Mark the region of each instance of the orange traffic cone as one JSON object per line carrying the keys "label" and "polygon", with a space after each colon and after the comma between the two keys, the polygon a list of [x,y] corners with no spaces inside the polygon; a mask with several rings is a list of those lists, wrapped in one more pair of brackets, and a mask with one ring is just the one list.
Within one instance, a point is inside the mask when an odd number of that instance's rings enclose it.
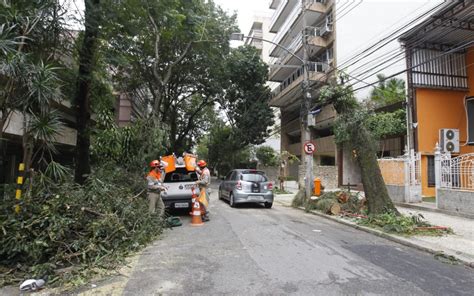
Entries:
{"label": "orange traffic cone", "polygon": [[200,202],[195,199],[193,199],[193,204],[192,215],[191,226],[201,226],[204,224],[202,220],[201,215]]}

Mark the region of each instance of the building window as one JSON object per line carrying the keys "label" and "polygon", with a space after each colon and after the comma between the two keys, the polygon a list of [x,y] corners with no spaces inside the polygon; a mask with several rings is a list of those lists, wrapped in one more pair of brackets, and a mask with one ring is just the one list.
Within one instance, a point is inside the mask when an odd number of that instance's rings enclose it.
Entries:
{"label": "building window", "polygon": [[321,160],[320,165],[323,166],[335,166],[335,157],[327,156],[321,156]]}
{"label": "building window", "polygon": [[332,25],[333,21],[333,19],[332,10],[328,12],[326,16],[326,24],[331,25]]}
{"label": "building window", "polygon": [[450,53],[437,50],[427,49],[415,49],[413,52],[411,57],[413,62],[416,66],[412,70],[413,84],[417,86],[426,86],[446,88],[468,89],[468,82],[466,60],[466,53]]}
{"label": "building window", "polygon": [[427,156],[428,163],[427,168],[428,183],[428,187],[435,187],[436,183],[435,182],[435,163],[434,156]]}
{"label": "building window", "polygon": [[468,133],[467,144],[470,145],[474,145],[474,96],[466,98],[466,109],[468,125],[467,124],[468,128],[467,135]]}

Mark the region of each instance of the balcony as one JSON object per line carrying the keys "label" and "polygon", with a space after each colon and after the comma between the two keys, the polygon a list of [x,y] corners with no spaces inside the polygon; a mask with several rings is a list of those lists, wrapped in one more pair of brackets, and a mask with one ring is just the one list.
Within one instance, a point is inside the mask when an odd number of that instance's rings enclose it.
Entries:
{"label": "balcony", "polygon": [[[276,65],[301,65],[301,58],[303,58],[302,34],[301,33],[296,36],[292,42],[287,48],[290,51],[282,51],[281,55],[270,60],[270,65],[275,65],[275,66],[270,69],[269,76],[270,81],[282,82],[286,78],[295,70],[290,67],[279,67]],[[307,40],[309,47],[309,51],[312,52],[312,56],[316,56],[323,49],[327,48],[333,40],[328,33],[329,31],[324,27],[319,28],[309,27],[305,31],[307,36]],[[300,60],[294,56],[295,55],[300,58]]]}
{"label": "balcony", "polygon": [[301,155],[302,149],[301,143],[297,143],[289,145],[288,144],[287,151],[290,153],[294,155]]}
{"label": "balcony", "polygon": [[322,107],[319,109],[312,111],[313,120],[311,125],[310,125],[312,129],[318,130],[322,130],[330,128],[334,123],[334,121],[337,115],[337,113],[332,104],[330,105],[326,105]]}
{"label": "balcony", "polygon": [[[270,32],[284,34],[291,28],[297,31],[302,27],[301,8],[301,0],[282,0],[274,13],[270,22]],[[316,22],[321,16],[327,12],[326,0],[305,0],[306,10],[306,19],[309,24]],[[277,35],[275,39],[278,44]],[[282,38],[281,34],[279,38]]]}
{"label": "balcony", "polygon": [[[282,107],[287,106],[295,102],[298,97],[300,97],[302,91],[301,86],[302,81],[303,83],[304,65],[295,71],[280,84],[272,93],[272,98],[269,105],[276,107]],[[325,82],[326,78],[326,73],[329,67],[327,63],[315,62],[311,62],[309,65],[309,81],[318,83],[319,82]]]}
{"label": "balcony", "polygon": [[336,152],[335,136],[333,135],[321,138],[313,139],[314,144],[315,142],[316,150],[316,155],[319,155],[334,156]]}

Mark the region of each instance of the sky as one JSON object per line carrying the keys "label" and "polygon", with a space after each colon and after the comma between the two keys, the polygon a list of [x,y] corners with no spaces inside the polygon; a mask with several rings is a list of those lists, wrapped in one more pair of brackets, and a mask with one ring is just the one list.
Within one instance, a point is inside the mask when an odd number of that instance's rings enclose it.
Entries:
{"label": "sky", "polygon": [[253,21],[253,17],[256,13],[258,15],[264,13],[271,15],[271,11],[269,8],[270,0],[214,0],[219,6],[231,14],[236,11],[238,15],[238,24],[240,28],[242,33],[247,34],[249,31]]}

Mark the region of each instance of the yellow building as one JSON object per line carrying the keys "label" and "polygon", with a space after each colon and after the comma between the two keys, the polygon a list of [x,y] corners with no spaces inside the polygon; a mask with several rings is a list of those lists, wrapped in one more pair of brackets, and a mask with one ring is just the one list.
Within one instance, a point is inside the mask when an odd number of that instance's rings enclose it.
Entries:
{"label": "yellow building", "polygon": [[435,174],[434,149],[438,142],[443,152],[449,151],[455,156],[474,152],[474,6],[473,1],[449,1],[428,19],[407,32],[400,39],[406,49],[409,104],[408,124],[409,128],[409,148],[421,153],[422,195],[427,196],[435,196]]}

